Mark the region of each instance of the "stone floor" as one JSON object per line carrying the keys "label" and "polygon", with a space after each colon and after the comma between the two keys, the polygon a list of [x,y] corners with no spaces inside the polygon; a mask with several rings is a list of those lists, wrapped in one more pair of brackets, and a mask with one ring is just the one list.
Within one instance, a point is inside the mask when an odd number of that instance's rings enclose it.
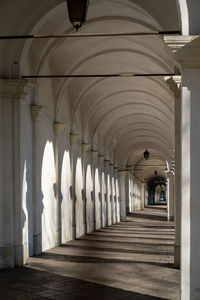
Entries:
{"label": "stone floor", "polygon": [[46,252],[39,256],[30,258],[26,267],[0,271],[0,299],[45,299],[88,300],[92,299],[99,300],[148,300],[169,299],[178,300],[180,291],[179,286],[180,277],[179,270],[173,269],[174,223],[166,221],[166,211],[164,206],[147,208],[142,212],[135,213],[128,216],[127,221],[97,231]]}

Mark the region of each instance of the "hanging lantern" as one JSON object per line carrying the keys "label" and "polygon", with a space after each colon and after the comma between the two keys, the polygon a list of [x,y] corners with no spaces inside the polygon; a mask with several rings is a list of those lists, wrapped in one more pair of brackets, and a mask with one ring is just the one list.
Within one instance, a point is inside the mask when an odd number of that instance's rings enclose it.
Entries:
{"label": "hanging lantern", "polygon": [[144,157],[147,161],[149,157],[149,153],[147,149],[146,149],[144,153],[143,152],[144,155]]}
{"label": "hanging lantern", "polygon": [[156,177],[158,173],[157,174],[157,170],[156,171],[155,169],[154,174]]}
{"label": "hanging lantern", "polygon": [[69,17],[70,21],[73,25],[76,30],[78,31],[78,30],[86,20],[87,13],[87,9],[89,4],[89,0],[66,0],[67,2]]}

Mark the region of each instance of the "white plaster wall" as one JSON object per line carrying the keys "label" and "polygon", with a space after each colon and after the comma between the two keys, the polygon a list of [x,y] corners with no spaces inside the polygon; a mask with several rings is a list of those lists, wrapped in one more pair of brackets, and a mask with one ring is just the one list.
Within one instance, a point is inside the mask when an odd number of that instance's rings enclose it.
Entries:
{"label": "white plaster wall", "polygon": [[38,193],[37,197],[38,207],[37,206],[38,211],[39,219],[41,218],[41,229],[42,251],[46,250],[55,246],[56,242],[56,183],[55,162],[55,158],[54,131],[53,124],[55,120],[55,92],[54,87],[55,83],[49,79],[44,79],[39,82],[38,90],[36,88],[36,94],[38,98],[38,104],[42,106],[38,120],[38,129],[37,145],[39,154],[37,163],[39,167],[37,176],[38,182]]}
{"label": "white plaster wall", "polygon": [[131,177],[130,182],[131,180],[130,186],[131,190],[130,191],[131,210],[132,212],[135,211],[141,210],[142,206],[141,191],[141,184],[135,177]]}
{"label": "white plaster wall", "polygon": [[64,243],[72,239],[72,200],[70,195],[71,179],[71,174],[70,159],[69,150],[66,149],[64,152],[63,157],[61,171],[61,235],[62,243]]}
{"label": "white plaster wall", "polygon": [[72,190],[71,183],[71,174],[70,151],[70,143],[69,139],[70,129],[70,108],[67,90],[65,90],[65,93],[61,92],[56,100],[56,105],[55,109],[56,113],[56,121],[57,121],[65,126],[64,131],[59,134],[58,139],[59,163],[59,181],[60,187],[59,185],[60,193],[59,197],[60,199],[60,212],[61,218],[60,222],[61,230],[61,242],[64,243],[72,239],[72,207],[73,203],[72,198],[72,193],[69,191]]}
{"label": "white plaster wall", "polygon": [[53,141],[47,141],[45,146],[42,163],[41,178],[42,200],[42,204],[43,208],[42,213],[42,251],[46,250],[55,246],[56,240],[56,210],[55,185],[55,167],[54,156]]}

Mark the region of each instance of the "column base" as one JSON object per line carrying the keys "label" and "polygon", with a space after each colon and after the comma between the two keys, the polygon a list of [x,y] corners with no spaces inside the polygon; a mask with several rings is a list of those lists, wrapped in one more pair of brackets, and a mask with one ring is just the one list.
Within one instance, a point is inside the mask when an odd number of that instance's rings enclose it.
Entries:
{"label": "column base", "polygon": [[41,233],[40,233],[36,235],[34,235],[34,254],[38,255],[41,254],[42,250],[42,246]]}
{"label": "column base", "polygon": [[25,265],[27,260],[28,255],[27,250],[27,243],[23,244],[25,245],[16,246],[15,249],[15,264],[16,266],[21,267]]}
{"label": "column base", "polygon": [[120,216],[120,222],[126,222],[126,216]]}
{"label": "column base", "polygon": [[176,246],[175,244],[174,249],[174,267],[176,268],[180,268],[180,246]]}
{"label": "column base", "polygon": [[11,245],[10,247],[0,247],[0,268],[14,268],[14,249]]}
{"label": "column base", "polygon": [[56,231],[56,245],[57,247],[61,245],[61,230],[60,229]]}
{"label": "column base", "polygon": [[85,236],[87,233],[87,223],[83,223],[84,233]]}
{"label": "column base", "polygon": [[92,223],[92,231],[95,231],[96,229],[96,222],[94,220]]}
{"label": "column base", "polygon": [[76,238],[76,225],[72,225],[72,240],[75,240]]}

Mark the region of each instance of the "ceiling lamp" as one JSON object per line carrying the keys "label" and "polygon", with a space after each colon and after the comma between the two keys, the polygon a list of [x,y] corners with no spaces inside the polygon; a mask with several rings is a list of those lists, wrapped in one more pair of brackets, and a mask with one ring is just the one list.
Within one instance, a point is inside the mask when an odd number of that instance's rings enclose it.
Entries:
{"label": "ceiling lamp", "polygon": [[156,177],[158,173],[157,174],[157,170],[156,171],[155,169],[154,174]]}
{"label": "ceiling lamp", "polygon": [[149,153],[147,149],[146,149],[144,153],[143,154],[145,159],[148,160],[149,156]]}
{"label": "ceiling lamp", "polygon": [[86,20],[87,13],[87,9],[89,4],[89,0],[66,0],[67,2],[69,17],[70,21],[73,25],[76,30],[78,31],[78,30]]}

